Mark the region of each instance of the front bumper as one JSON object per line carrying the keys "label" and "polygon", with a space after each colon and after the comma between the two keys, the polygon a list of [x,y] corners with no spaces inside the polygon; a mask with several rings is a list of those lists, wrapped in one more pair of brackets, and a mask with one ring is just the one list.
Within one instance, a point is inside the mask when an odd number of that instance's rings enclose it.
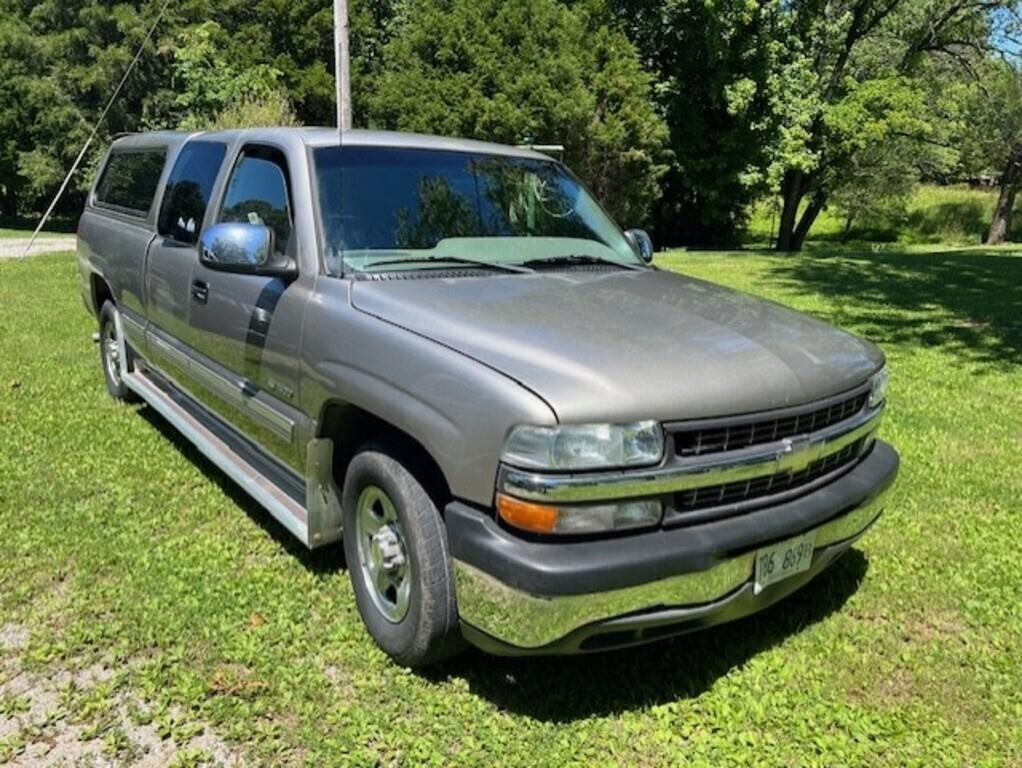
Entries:
{"label": "front bumper", "polygon": [[[627,646],[728,621],[761,610],[802,586],[842,554],[882,513],[885,497],[898,472],[898,455],[888,444],[879,441],[851,471],[824,487],[786,503],[705,524],[594,541],[542,542],[524,540],[501,528],[490,516],[456,502],[447,507],[447,527],[455,569],[458,609],[467,639],[489,651],[508,655],[559,654]],[[755,553],[759,547],[816,529],[816,551],[811,569],[754,595],[752,587]]]}

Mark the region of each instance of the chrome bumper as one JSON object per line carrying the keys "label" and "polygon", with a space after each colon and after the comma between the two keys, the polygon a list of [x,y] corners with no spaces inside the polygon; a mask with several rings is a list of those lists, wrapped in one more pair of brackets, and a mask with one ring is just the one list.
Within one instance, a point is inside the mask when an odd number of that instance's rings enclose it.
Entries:
{"label": "chrome bumper", "polygon": [[[454,560],[459,611],[468,638],[492,651],[513,654],[574,652],[587,649],[577,642],[560,642],[584,628],[592,626],[597,634],[605,622],[612,631],[614,621],[666,625],[674,616],[678,625],[697,620],[702,627],[761,609],[803,584],[851,545],[882,513],[886,490],[859,506],[816,527],[814,567],[800,579],[781,582],[753,598],[751,592],[756,550],[721,561],[705,571],[677,575],[661,580],[605,592],[550,597],[524,592],[461,560]],[[742,612],[735,611],[732,602],[742,601]],[[719,613],[717,622],[710,614]]]}

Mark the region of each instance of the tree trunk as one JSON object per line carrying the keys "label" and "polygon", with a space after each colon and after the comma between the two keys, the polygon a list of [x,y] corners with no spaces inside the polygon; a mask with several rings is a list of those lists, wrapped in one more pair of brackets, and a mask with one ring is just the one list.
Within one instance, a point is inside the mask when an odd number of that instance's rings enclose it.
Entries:
{"label": "tree trunk", "polygon": [[1000,192],[990,228],[985,241],[986,245],[998,245],[1008,240],[1015,200],[1019,185],[1022,180],[1022,145],[1016,145],[1013,149],[1000,181]]}
{"label": "tree trunk", "polygon": [[804,186],[805,175],[802,171],[790,170],[785,173],[781,188],[783,203],[778,232],[776,246],[777,251],[785,252],[798,249],[792,247],[795,229],[797,224],[798,212],[804,193]]}
{"label": "tree trunk", "polygon": [[775,250],[782,252],[795,252],[800,251],[809,232],[826,203],[826,195],[822,192],[816,192],[805,209],[799,217],[799,209],[810,188],[810,180],[802,170],[788,170],[785,175],[782,185],[783,204]]}
{"label": "tree trunk", "polygon": [[826,202],[826,195],[820,191],[811,199],[809,204],[800,219],[793,234],[791,244],[791,251],[799,251],[803,248],[804,242],[812,226],[823,209]]}

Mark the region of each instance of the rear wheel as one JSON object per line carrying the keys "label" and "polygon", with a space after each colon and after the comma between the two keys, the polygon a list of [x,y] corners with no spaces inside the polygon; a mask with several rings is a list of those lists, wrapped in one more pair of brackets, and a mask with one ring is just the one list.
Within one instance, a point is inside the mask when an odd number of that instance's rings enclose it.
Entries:
{"label": "rear wheel", "polygon": [[416,667],[433,664],[456,653],[462,647],[452,571],[444,524],[432,499],[406,466],[384,449],[370,446],[357,454],[349,465],[344,484],[344,549],[359,611],[369,632],[380,647],[403,666]]}
{"label": "rear wheel", "polygon": [[[127,386],[123,380],[122,372],[130,368],[131,352],[126,342],[122,343],[120,336],[118,311],[112,301],[105,301],[100,311],[99,324],[99,338],[100,358],[106,384],[109,394],[116,399],[129,402],[135,400],[134,393]],[[124,361],[120,360],[122,348],[127,357]]]}

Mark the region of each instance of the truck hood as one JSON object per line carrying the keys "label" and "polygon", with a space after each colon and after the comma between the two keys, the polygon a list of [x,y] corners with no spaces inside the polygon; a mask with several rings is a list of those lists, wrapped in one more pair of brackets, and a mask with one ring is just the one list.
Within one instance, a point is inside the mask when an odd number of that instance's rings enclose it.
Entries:
{"label": "truck hood", "polygon": [[815,319],[776,304],[706,282],[664,271],[569,271],[473,278],[414,278],[354,282],[351,297],[355,308],[456,350],[511,377],[546,400],[561,422],[687,419],[740,414],[805,403],[843,392],[862,383],[883,364],[883,354],[873,345]]}

